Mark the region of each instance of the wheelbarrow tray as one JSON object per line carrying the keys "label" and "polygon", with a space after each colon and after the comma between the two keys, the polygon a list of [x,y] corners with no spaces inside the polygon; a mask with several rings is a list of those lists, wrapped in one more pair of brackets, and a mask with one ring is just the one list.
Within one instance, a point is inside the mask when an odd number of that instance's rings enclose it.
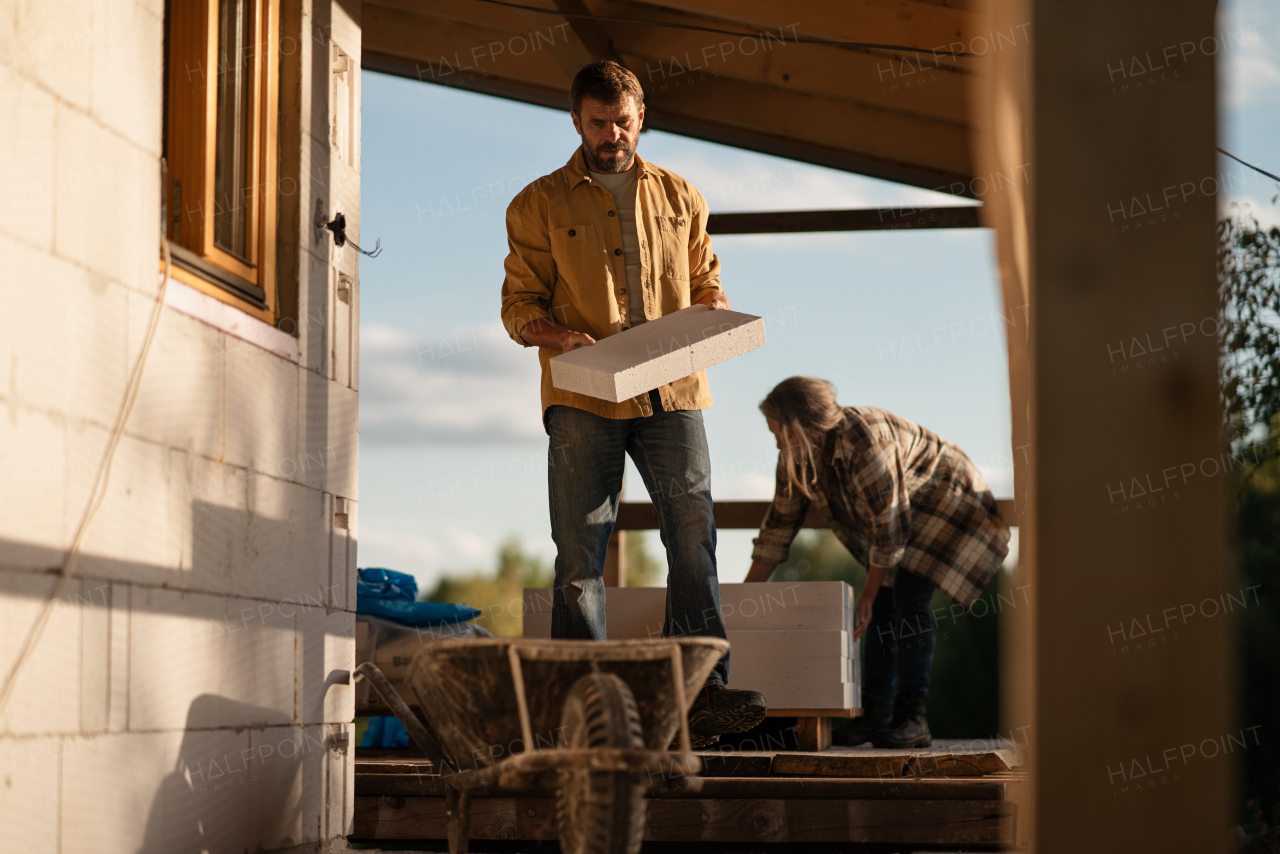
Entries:
{"label": "wheelbarrow tray", "polygon": [[[569,690],[580,677],[594,671],[615,674],[630,688],[639,710],[646,751],[667,751],[686,719],[689,704],[729,645],[717,638],[689,637],[657,640],[608,640],[488,639],[442,640],[426,644],[415,656],[405,680],[427,718],[448,762],[457,770],[478,771],[523,753],[512,772],[528,763],[559,762],[550,758],[535,758],[537,751],[558,749],[563,705]],[[635,768],[647,763],[637,755],[628,763]]]}

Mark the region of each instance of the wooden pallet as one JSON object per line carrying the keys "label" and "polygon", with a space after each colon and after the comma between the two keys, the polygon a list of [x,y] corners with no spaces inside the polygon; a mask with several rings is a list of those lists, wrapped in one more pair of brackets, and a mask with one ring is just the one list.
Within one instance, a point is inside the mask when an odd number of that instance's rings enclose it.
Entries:
{"label": "wooden pallet", "polygon": [[[679,785],[655,788],[647,801],[645,841],[657,843],[734,843],[956,846],[993,850],[1014,843],[1015,809],[1008,796],[1010,787],[1022,781],[1019,752],[999,743],[939,741],[933,748],[914,751],[834,748],[823,752],[742,753],[723,751],[705,753],[700,791],[689,791]],[[444,840],[446,825],[443,781],[425,760],[406,755],[406,751],[361,751],[356,759],[354,840]],[[548,792],[491,789],[475,792],[470,829],[474,840],[555,840],[555,805]]]}

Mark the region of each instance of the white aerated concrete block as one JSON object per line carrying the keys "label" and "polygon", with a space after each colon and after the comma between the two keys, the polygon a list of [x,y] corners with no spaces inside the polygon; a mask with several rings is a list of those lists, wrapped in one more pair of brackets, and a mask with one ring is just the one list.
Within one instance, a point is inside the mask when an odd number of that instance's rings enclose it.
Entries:
{"label": "white aerated concrete block", "polygon": [[[859,698],[857,657],[858,645],[852,640],[854,591],[844,582],[798,582],[786,584],[720,584],[721,611],[731,649],[731,685],[763,691],[773,707],[788,709],[854,709]],[[666,588],[607,588],[606,593],[606,622],[609,639],[661,638],[665,615]],[[524,589],[524,637],[551,637],[552,590],[543,588]]]}
{"label": "white aerated concrete block", "polygon": [[813,681],[797,686],[782,683],[750,682],[739,678],[736,673],[731,672],[731,684],[735,687],[759,691],[763,694],[769,707],[776,710],[839,710],[856,708],[855,701],[857,693],[854,685],[831,681]]}
{"label": "white aerated concrete block", "polygon": [[[92,111],[95,118],[122,135],[147,152],[160,156],[164,33],[162,20],[134,3],[97,2],[93,10],[94,34],[92,56]],[[217,72],[213,69],[201,69],[200,73],[211,76]]]}
{"label": "white aerated concrete block", "polygon": [[[0,66],[0,122],[8,131],[0,137],[0,185],[9,189],[9,202],[0,207],[0,229],[46,251],[51,247],[53,234],[54,119],[55,97],[31,82],[13,73],[11,67]],[[11,282],[11,288],[31,284]],[[55,306],[45,301],[46,310],[53,310]]]}
{"label": "white aerated concrete block", "polygon": [[297,722],[307,724],[340,723],[354,720],[354,689],[351,675],[355,665],[355,615],[345,610],[329,611],[324,608],[307,607],[297,609],[298,635],[296,671],[298,690]]}
{"label": "white aerated concrete block", "polygon": [[[216,459],[223,456],[222,426],[226,381],[225,368],[227,335],[185,314],[165,308],[159,321],[126,430],[131,435]],[[155,303],[150,296],[131,294],[128,311],[128,363],[131,369],[141,351]],[[116,407],[123,394],[123,384],[115,392]]]}
{"label": "white aerated concrete block", "polygon": [[300,432],[299,442],[302,464],[298,480],[310,487],[348,498],[357,498],[359,404],[357,392],[310,371],[300,372],[298,415]]}
{"label": "white aerated concrete block", "polygon": [[853,660],[846,656],[736,656],[732,658],[732,672],[735,683],[744,684],[757,682],[783,683],[797,687],[801,687],[815,681],[830,681],[834,677],[841,682],[853,683],[854,679]]}
{"label": "white aerated concrete block", "polygon": [[220,655],[231,626],[222,624],[227,600],[223,597],[138,587],[131,590],[129,725],[130,730],[150,730],[216,727],[220,722]]}
{"label": "white aerated concrete block", "polygon": [[55,117],[57,132],[55,155],[55,249],[58,254],[131,289],[154,294],[159,280],[157,226],[159,219],[160,182],[158,161],[67,103],[57,105]]}
{"label": "white aerated concrete block", "polygon": [[288,726],[251,730],[249,766],[256,797],[251,798],[246,816],[241,818],[259,849],[271,851],[298,845],[309,837],[314,839],[318,834],[323,786],[321,765],[326,748],[322,726],[299,727]]}
{"label": "white aerated concrete block", "polygon": [[0,448],[21,449],[21,453],[6,453],[0,463],[0,500],[5,512],[0,514],[0,538],[6,542],[0,553],[0,569],[48,569],[59,564],[68,538],[66,532],[66,488],[67,466],[65,421],[61,417],[11,405],[0,411]]}
{"label": "white aerated concrete block", "polygon": [[[19,674],[9,703],[0,721],[0,733],[7,735],[40,735],[80,732],[81,642],[80,583],[72,581],[53,605],[44,634]],[[9,675],[19,653],[56,583],[53,575],[0,571],[0,672]]]}
{"label": "white aerated concrete block", "polygon": [[298,445],[298,388],[302,371],[298,366],[255,345],[228,336],[224,338],[226,354],[226,415],[225,419],[226,443],[224,459],[229,463],[285,480],[301,481],[306,461]]}
{"label": "white aerated concrete block", "polygon": [[765,342],[764,320],[759,317],[721,309],[714,310],[702,305],[694,305],[611,336],[596,343],[552,358],[550,364],[555,387],[615,402],[623,401],[763,346]]}
{"label": "white aerated concrete block", "polygon": [[[203,761],[203,775],[209,774],[209,753],[220,754],[226,750],[210,751],[207,742],[192,750],[182,750],[206,733],[163,732],[134,734],[124,733],[71,740],[64,743],[62,756],[61,827],[61,854],[133,854],[163,850],[167,842],[178,843],[180,816],[191,815],[200,786],[213,784],[202,779],[196,763]],[[182,775],[189,768],[193,775],[189,785]],[[224,833],[228,828],[209,827],[212,834]],[[172,817],[165,816],[167,808],[176,811]],[[247,733],[240,737],[247,744]],[[179,767],[180,755],[185,763]]]}
{"label": "white aerated concrete block", "polygon": [[[83,110],[90,106],[92,62],[95,45],[93,41],[93,10],[91,0],[22,0],[16,15],[12,3],[6,5],[7,20],[3,29],[13,32],[13,52],[6,54],[6,65],[16,64],[23,74],[41,83],[60,98]],[[16,16],[17,28],[11,27]]]}
{"label": "white aerated concrete block", "polygon": [[[848,633],[842,630],[808,631],[797,631],[779,630],[774,631],[728,630],[727,634],[734,657],[772,657],[799,658],[832,656],[839,657],[848,657],[851,639]],[[833,678],[838,677],[839,673],[832,673]]]}
{"label": "white aerated concrete block", "polygon": [[59,772],[64,741],[56,737],[5,740],[0,755],[0,819],[5,829],[4,850],[31,854],[58,854]]}

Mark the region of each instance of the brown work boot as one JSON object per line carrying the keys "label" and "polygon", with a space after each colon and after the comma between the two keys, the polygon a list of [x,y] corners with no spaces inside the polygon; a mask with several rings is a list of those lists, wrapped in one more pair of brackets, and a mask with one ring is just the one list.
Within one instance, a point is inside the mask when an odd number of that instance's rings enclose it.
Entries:
{"label": "brown work boot", "polygon": [[861,715],[845,723],[837,729],[833,729],[832,744],[839,746],[854,747],[870,741],[873,735],[888,727],[891,721],[892,709],[888,703],[867,698]]}
{"label": "brown work boot", "polygon": [[732,689],[713,684],[707,686],[698,694],[689,711],[689,725],[691,736],[695,733],[702,735],[719,735],[729,733],[745,732],[754,728],[764,719],[767,708],[765,697],[760,692]]}
{"label": "brown work boot", "polygon": [[876,748],[909,749],[931,746],[932,741],[931,734],[925,717],[926,699],[920,696],[905,696],[899,695],[895,703],[893,717],[886,728],[874,733],[869,738]]}

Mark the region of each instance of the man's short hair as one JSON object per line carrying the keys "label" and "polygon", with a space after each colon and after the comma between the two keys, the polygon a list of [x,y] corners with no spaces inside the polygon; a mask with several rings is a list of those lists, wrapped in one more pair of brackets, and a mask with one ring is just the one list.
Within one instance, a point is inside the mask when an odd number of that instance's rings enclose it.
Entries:
{"label": "man's short hair", "polygon": [[612,60],[596,61],[583,67],[575,76],[571,86],[571,108],[574,114],[580,116],[581,103],[584,98],[589,97],[606,105],[619,104],[627,95],[633,98],[637,110],[644,104],[644,95],[640,84],[635,75],[623,66]]}

